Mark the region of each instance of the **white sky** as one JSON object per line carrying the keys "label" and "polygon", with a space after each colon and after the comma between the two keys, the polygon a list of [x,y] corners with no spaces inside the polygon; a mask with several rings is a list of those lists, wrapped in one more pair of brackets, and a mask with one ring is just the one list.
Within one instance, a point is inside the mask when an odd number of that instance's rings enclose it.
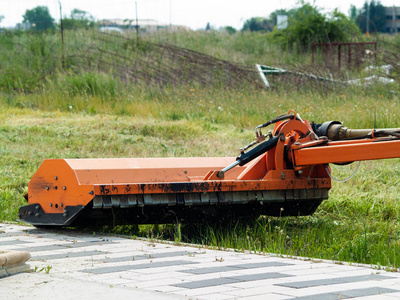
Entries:
{"label": "white sky", "polygon": [[[234,0],[114,0],[61,0],[63,16],[69,15],[72,9],[77,8],[91,13],[97,20],[110,18],[135,19],[135,2],[137,3],[138,19],[153,19],[163,23],[169,24],[171,19],[172,24],[179,25],[185,25],[193,29],[205,28],[207,22],[216,28],[223,26],[232,26],[238,29],[242,27],[245,20],[257,16],[268,17],[270,13],[277,9],[283,8],[288,9],[295,7],[298,1],[294,0],[248,0],[244,1]],[[60,16],[59,4],[59,0],[0,0],[0,15],[6,16],[0,25],[5,27],[12,26],[19,22],[22,22],[22,16],[27,9],[31,9],[39,5],[48,7],[50,11],[51,16],[58,21]],[[323,9],[323,12],[328,12],[337,8],[347,16],[351,3],[360,9],[366,0],[315,0],[313,3],[318,7]],[[381,4],[385,6],[400,6],[400,0],[380,0]]]}

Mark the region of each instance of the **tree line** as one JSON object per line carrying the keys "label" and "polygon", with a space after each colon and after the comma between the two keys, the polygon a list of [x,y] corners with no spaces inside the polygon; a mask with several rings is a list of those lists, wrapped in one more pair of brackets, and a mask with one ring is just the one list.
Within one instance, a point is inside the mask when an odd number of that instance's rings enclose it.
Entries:
{"label": "tree line", "polygon": [[[55,26],[55,21],[50,14],[48,7],[44,6],[38,6],[34,8],[26,11],[23,17],[23,23],[29,24],[31,30],[39,31],[52,30],[56,29]],[[71,30],[82,29],[82,28],[86,29],[93,28],[96,23],[94,17],[89,13],[85,11],[78,9],[73,9],[70,14],[70,15],[62,18],[62,23],[63,29]]]}
{"label": "tree line", "polygon": [[[370,32],[383,32],[385,29],[386,18],[385,13],[385,8],[381,5],[379,1],[371,0],[370,2],[366,1],[363,7],[359,9],[352,5],[348,17],[336,9],[332,12],[322,13],[320,9],[309,3],[301,2],[301,6],[290,10],[280,9],[271,13],[268,18],[256,17],[249,19],[245,22],[241,31],[253,31],[270,32],[271,41],[279,44],[286,48],[301,50],[307,48],[310,44],[315,43],[344,42],[353,41],[361,37],[361,33],[365,32],[369,29]],[[23,19],[24,23],[30,24],[30,29],[38,31],[50,30],[55,29],[55,25],[54,20],[51,16],[47,7],[43,6],[39,6],[25,12]],[[85,11],[77,9],[73,9],[68,17],[63,17],[62,22],[63,29],[72,30],[85,28],[86,29],[95,27],[96,23],[94,17],[89,13]],[[286,27],[282,29],[277,29],[277,15],[284,15],[288,17]],[[232,35],[236,30],[229,26],[224,30]]]}
{"label": "tree line", "polygon": [[[378,1],[373,0],[369,1],[367,0],[361,8],[351,5],[349,12],[349,17],[336,11],[330,13],[324,14],[316,7],[308,3],[303,2],[301,7],[288,10],[284,9],[279,9],[273,12],[267,17],[254,17],[245,21],[241,31],[257,31],[272,32],[277,25],[277,16],[280,15],[288,16],[288,27],[303,21],[316,24],[319,21],[323,23],[322,28],[326,31],[326,27],[330,27],[334,30],[338,22],[345,23],[349,20],[353,22],[364,34],[369,28],[369,32],[384,32],[386,20],[385,11],[385,7]],[[47,7],[43,6],[38,6],[25,12],[23,16],[23,22],[29,24],[33,30],[43,31],[49,29],[55,29],[55,25],[54,20],[51,16]],[[93,28],[96,23],[94,17],[88,12],[78,9],[73,9],[69,16],[65,16],[62,20],[64,29],[70,29]],[[233,27],[228,26],[224,29],[229,33],[235,33],[236,31]],[[4,17],[0,15],[0,22]],[[206,30],[210,27],[208,22]]]}
{"label": "tree line", "polygon": [[[297,18],[300,12],[309,11],[311,20],[317,18],[326,23],[331,23],[336,21],[334,19],[338,17],[338,13],[333,13],[323,14],[319,9],[312,5],[303,3],[302,7],[288,10],[284,9],[280,9],[273,12],[267,18],[261,17],[254,17],[246,20],[241,31],[273,31],[277,24],[277,15],[283,15],[288,16],[290,27],[290,22],[294,23],[299,21]],[[369,26],[369,32],[385,32],[385,22],[386,24],[385,7],[378,1],[373,0],[365,2],[362,8],[358,8],[352,4],[349,13],[349,19],[354,22],[361,31],[365,34]],[[344,22],[347,17],[342,14],[339,18],[343,19]]]}

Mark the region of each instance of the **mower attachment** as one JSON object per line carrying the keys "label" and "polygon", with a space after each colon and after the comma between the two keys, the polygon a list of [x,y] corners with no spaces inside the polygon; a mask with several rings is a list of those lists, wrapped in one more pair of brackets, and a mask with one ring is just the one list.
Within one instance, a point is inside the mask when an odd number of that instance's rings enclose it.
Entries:
{"label": "mower attachment", "polygon": [[[328,163],[345,162],[359,160],[398,157],[400,153],[400,143],[396,130],[357,131],[356,137],[347,135],[355,133],[336,122],[312,125],[294,113],[289,113],[256,127],[256,140],[245,148],[239,157],[161,158],[70,159],[52,159],[44,161],[29,183],[28,188],[28,205],[20,208],[19,219],[37,226],[66,226],[97,222],[106,223],[116,219],[129,224],[219,221],[234,218],[255,218],[261,214],[276,216],[299,216],[312,214],[324,199],[328,199],[328,192],[331,187]],[[262,134],[261,129],[275,123],[273,132],[266,135]],[[346,141],[331,141],[341,136],[345,136]]]}

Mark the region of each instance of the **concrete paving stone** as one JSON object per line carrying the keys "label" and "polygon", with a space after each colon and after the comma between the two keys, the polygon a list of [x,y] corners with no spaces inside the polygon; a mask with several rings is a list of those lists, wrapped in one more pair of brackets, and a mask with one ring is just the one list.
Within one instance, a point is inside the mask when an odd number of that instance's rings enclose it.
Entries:
{"label": "concrete paving stone", "polygon": [[252,275],[268,273],[286,273],[284,272],[280,272],[280,269],[278,268],[261,268],[259,269],[239,269],[225,272],[221,273],[217,273],[215,274],[220,274],[220,276],[228,277],[246,275]]}
{"label": "concrete paving stone", "polygon": [[399,295],[395,296],[391,296],[393,295],[393,293],[389,293],[387,294],[383,294],[377,295],[367,296],[360,298],[363,300],[392,300],[399,299],[400,297]]}
{"label": "concrete paving stone", "polygon": [[145,282],[150,280],[154,280],[168,278],[178,278],[178,279],[183,277],[181,272],[174,271],[157,273],[149,274],[145,274],[134,271],[126,271],[122,276],[123,278],[130,279],[134,279],[140,282]]}
{"label": "concrete paving stone", "polygon": [[288,266],[292,264],[273,261],[271,262],[263,262],[255,263],[243,264],[245,263],[240,264],[221,266],[202,268],[192,269],[187,271],[188,273],[197,274],[218,273],[231,271],[247,269],[265,268],[270,267],[275,267]]}
{"label": "concrete paving stone", "polygon": [[1,238],[0,242],[0,246],[3,247],[7,247],[15,245],[20,245],[24,246],[31,242],[21,240],[17,240],[13,239],[8,240]]}
{"label": "concrete paving stone", "polygon": [[214,294],[209,294],[197,296],[196,298],[202,300],[202,299],[209,300],[207,299],[214,300],[235,300],[235,298],[233,298],[222,293],[212,293]]}
{"label": "concrete paving stone", "polygon": [[400,299],[400,292],[396,292],[396,293],[385,294],[389,297],[393,297],[392,298],[388,298],[388,300],[394,300],[395,298]]}
{"label": "concrete paving stone", "polygon": [[[244,285],[239,289],[237,289],[230,291],[224,293],[232,296],[243,297],[262,295],[270,293],[281,294],[282,296],[286,290],[286,288],[278,286],[274,286],[270,284],[265,280],[264,281],[265,285],[262,285],[254,287],[247,287]],[[285,295],[285,297],[291,297],[286,295]],[[230,285],[231,286],[234,284]]]}
{"label": "concrete paving stone", "polygon": [[147,269],[151,269],[163,267],[170,267],[176,265],[180,266],[181,265],[196,264],[196,262],[187,261],[183,260],[173,260],[175,261],[156,262],[152,262],[137,264],[133,264],[125,265],[127,264],[116,266],[109,266],[80,270],[81,272],[85,272],[99,274],[118,272],[126,271],[130,270]]}
{"label": "concrete paving stone", "polygon": [[278,278],[289,277],[293,275],[288,275],[283,273],[273,272],[269,272],[267,273],[254,274],[246,275],[240,275],[228,277],[226,278],[232,278],[238,281],[254,281],[268,279],[273,279]]}
{"label": "concrete paving stone", "polygon": [[[68,249],[80,247],[94,246],[95,247],[101,247],[104,242],[98,243],[99,244],[87,243],[88,242],[82,243],[64,242],[62,243],[60,242],[56,244],[41,245],[29,246],[24,245],[23,247],[26,251],[30,252],[49,251],[64,249]],[[21,249],[21,247],[15,248],[17,247],[9,247],[11,251],[12,250],[16,250]]]}
{"label": "concrete paving stone", "polygon": [[186,281],[198,281],[215,279],[222,278],[231,277],[237,275],[237,274],[234,275],[226,273],[220,273],[200,274],[185,274],[184,272],[180,272],[182,273],[177,277],[183,279]]}
{"label": "concrete paving stone", "polygon": [[291,288],[305,288],[324,285],[330,285],[344,283],[353,283],[362,281],[379,280],[388,279],[392,278],[392,277],[381,275],[362,275],[360,276],[355,276],[341,277],[325,279],[301,281],[284,283],[278,285]]}
{"label": "concrete paving stone", "polygon": [[314,300],[326,299],[330,300],[355,298],[359,297],[372,296],[378,296],[382,294],[386,294],[391,293],[397,291],[386,288],[376,287],[371,288],[357,289],[356,289],[340,291],[328,293],[324,293],[311,295],[301,297],[297,297],[294,299],[299,300]]}
{"label": "concrete paving stone", "polygon": [[216,261],[214,257],[211,261],[211,259],[205,259],[198,257],[194,257],[189,260],[194,261],[198,263],[196,265],[192,265],[190,269],[194,269],[209,268],[217,267],[228,266],[232,264],[230,261]]}
{"label": "concrete paving stone", "polygon": [[76,280],[73,278],[65,279],[57,278],[47,274],[33,273],[22,273],[7,278],[7,287],[2,286],[1,295],[1,299],[20,299],[24,300],[39,299],[75,300],[78,299],[133,299],[150,300],[159,299],[188,299],[187,297],[166,293],[145,290],[117,287],[100,283]]}
{"label": "concrete paving stone", "polygon": [[288,276],[289,275],[278,273],[262,273],[260,274],[245,275],[241,275],[226,277],[221,277],[210,279],[197,280],[192,282],[182,283],[174,286],[187,288],[192,289],[201,288],[211,286],[220,285],[238,282],[257,281],[257,280],[270,279],[279,278]]}
{"label": "concrete paving stone", "polygon": [[159,286],[163,286],[167,285],[174,286],[179,288],[183,288],[179,286],[176,285],[183,283],[184,281],[184,279],[182,279],[174,277],[169,277],[171,278],[164,278],[151,280],[145,281],[139,281],[135,282],[135,285],[139,288],[151,288],[155,289]]}
{"label": "concrete paving stone", "polygon": [[224,292],[235,290],[230,287],[222,285],[218,285],[214,286],[211,286],[203,287],[195,289],[183,289],[172,293],[179,295],[182,295],[192,297],[200,298],[204,299],[208,299],[211,295],[219,293],[226,293]]}
{"label": "concrete paving stone", "polygon": [[[330,293],[336,294],[343,291],[355,289],[381,288],[386,288],[394,290],[397,289],[386,285],[385,282],[373,281],[364,281],[366,282],[349,283],[333,285],[319,286],[312,287],[300,289],[287,288],[280,286],[286,290],[279,293],[282,294],[294,297],[303,297],[311,295],[328,294],[332,294]],[[277,286],[279,285],[274,285]]]}
{"label": "concrete paving stone", "polygon": [[[232,273],[235,272],[239,272],[243,274],[251,274],[265,272],[278,272],[287,274],[296,277],[300,275],[293,275],[291,271],[292,269],[289,267],[283,266],[281,267],[271,267],[265,268],[249,269],[245,269],[236,271],[232,271]],[[327,273],[325,273],[316,272],[316,274],[313,273],[315,272],[311,272],[311,275],[316,275],[320,276]],[[301,273],[301,276],[308,276],[309,274],[303,268],[303,273]],[[293,266],[293,268],[300,268],[297,266]],[[288,279],[290,278],[287,279],[290,281],[292,281]]]}
{"label": "concrete paving stone", "polygon": [[288,262],[272,261],[266,261],[262,262],[256,262],[252,263],[238,264],[234,266],[237,267],[245,269],[265,268],[268,267],[277,267],[292,266],[294,265]]}
{"label": "concrete paving stone", "polygon": [[400,291],[400,278],[396,278],[398,279],[390,280],[386,280],[383,282],[379,284],[382,285],[383,285],[387,287],[392,288],[399,289]]}
{"label": "concrete paving stone", "polygon": [[[251,261],[241,259],[235,257],[233,260],[231,257],[227,256],[224,257],[216,255],[208,258],[203,257],[199,257],[195,258],[197,259],[203,263],[203,268],[210,267],[223,265],[226,266],[231,266],[242,265],[247,263],[251,263]],[[267,260],[266,258],[263,262],[264,262],[268,261]]]}
{"label": "concrete paving stone", "polygon": [[338,289],[345,290],[351,289],[354,288],[361,288],[380,287],[384,287],[397,290],[400,292],[400,285],[398,281],[396,282],[391,281],[393,280],[384,280],[380,281],[379,280],[375,281],[369,281],[353,282],[334,285],[328,286],[323,286],[317,287],[315,288],[319,288],[322,290],[326,290],[327,287],[331,287],[338,290]]}
{"label": "concrete paving stone", "polygon": [[235,283],[230,284],[228,285],[237,288],[242,288],[244,289],[253,288],[265,286],[272,286],[277,283],[281,283],[284,278],[275,278],[271,279],[264,279],[252,281],[235,282]]}
{"label": "concrete paving stone", "polygon": [[[345,277],[355,275],[369,275],[380,274],[380,271],[375,270],[368,268],[362,268],[360,269],[356,269],[352,270],[340,271],[332,272],[331,275],[333,275],[337,277]],[[329,274],[325,273],[324,276]],[[393,277],[396,278],[398,277]]]}
{"label": "concrete paving stone", "polygon": [[12,247],[8,246],[0,246],[0,250],[3,251],[7,250],[18,251],[26,251],[26,247],[22,245],[18,244],[14,245],[10,246]]}
{"label": "concrete paving stone", "polygon": [[197,262],[188,262],[190,263],[180,265],[170,266],[169,266],[154,268],[142,269],[144,270],[143,274],[148,274],[148,275],[152,274],[156,274],[164,272],[179,272],[188,268],[188,266],[190,266],[196,263],[197,265]]}
{"label": "concrete paving stone", "polygon": [[381,287],[370,287],[372,288],[356,289],[347,290],[342,293],[344,299],[345,298],[352,298],[369,296],[374,295],[388,294],[390,293],[399,292],[398,288],[397,290]]}
{"label": "concrete paving stone", "polygon": [[60,259],[73,258],[77,258],[79,257],[86,258],[89,256],[98,256],[105,255],[105,252],[99,251],[88,251],[84,250],[86,251],[72,252],[68,252],[51,254],[41,255],[37,255],[33,254],[32,256],[32,260],[47,260],[45,261],[52,260]]}
{"label": "concrete paving stone", "polygon": [[239,281],[232,278],[213,278],[215,279],[210,279],[195,281],[187,282],[176,284],[174,284],[174,286],[189,289],[197,289],[207,287],[224,285],[226,284],[238,282]]}
{"label": "concrete paving stone", "polygon": [[283,300],[290,299],[290,297],[283,295],[271,293],[266,293],[262,295],[247,296],[243,297],[238,297],[234,299],[236,300],[275,300]]}
{"label": "concrete paving stone", "polygon": [[326,271],[326,273],[331,272],[335,272],[339,271],[341,272],[359,270],[366,270],[364,269],[374,270],[369,266],[360,266],[346,265],[330,264],[326,264],[328,265],[324,268]]}
{"label": "concrete paving stone", "polygon": [[111,255],[117,255],[122,256],[131,255],[129,254],[133,253],[136,255],[149,254],[147,253],[151,254],[153,252],[149,252],[149,248],[148,248],[142,244],[136,245],[135,244],[122,246],[121,245],[117,243],[115,247],[112,246],[114,245],[103,245],[101,250],[107,252]]}
{"label": "concrete paving stone", "polygon": [[233,266],[219,266],[217,267],[210,267],[206,268],[190,269],[185,271],[185,273],[196,274],[204,274],[217,273],[233,271],[238,270],[242,270]]}
{"label": "concrete paving stone", "polygon": [[[139,281],[132,278],[124,278],[122,277],[122,273],[116,273],[111,276],[108,274],[86,274],[89,275],[84,278],[91,281],[106,283],[107,282],[111,284],[111,282],[114,282],[120,280],[121,278],[123,282],[127,284],[136,283],[134,284],[139,283]],[[78,278],[78,277],[79,276],[75,277]]]}
{"label": "concrete paving stone", "polygon": [[[356,287],[361,288],[375,286],[381,286],[396,289],[396,280],[385,280],[383,281],[376,281],[352,282],[340,284],[327,285],[317,286],[301,289],[287,288],[289,287],[282,286],[287,291],[286,295],[299,296],[303,296],[309,293],[321,293],[327,291],[331,291],[351,289]],[[246,282],[241,282],[229,284],[231,286],[247,289],[251,288],[255,288],[269,286],[274,287],[279,286],[283,283],[286,283],[289,279],[296,280],[300,279],[299,277],[288,277],[284,278],[279,278],[267,280],[252,281]],[[315,277],[312,277],[311,280],[315,280]],[[305,277],[301,276],[301,279]],[[400,283],[398,286],[400,287]]]}
{"label": "concrete paving stone", "polygon": [[[169,293],[173,293],[179,291],[185,290],[186,289],[175,287],[176,286],[166,285],[164,286],[157,286],[157,288],[156,289],[150,288],[142,288],[145,290],[153,290],[159,292]],[[392,298],[391,300],[393,300]]]}
{"label": "concrete paving stone", "polygon": [[285,271],[285,273],[295,276],[310,275],[314,275],[318,274],[322,276],[324,276],[324,274],[333,274],[337,272],[342,272],[344,271],[339,268],[334,267],[316,268],[310,268],[310,266],[305,266],[303,267],[288,269],[285,266],[281,269]]}
{"label": "concrete paving stone", "polygon": [[[192,254],[186,251],[174,251],[176,252],[156,253],[152,252],[144,254],[124,256],[110,257],[106,259],[106,262],[118,262],[133,261],[154,259],[165,258],[172,258],[180,256],[188,257],[194,254]],[[201,253],[194,253],[197,255],[201,255]]]}
{"label": "concrete paving stone", "polygon": [[[292,282],[305,281],[312,281],[325,279],[326,280],[337,278],[338,276],[334,275],[336,274],[334,273],[330,274],[316,274],[306,275],[296,276],[292,275],[292,277],[282,278],[282,280],[277,284],[291,284]],[[285,270],[285,274],[287,274],[290,272],[286,272]]]}
{"label": "concrete paving stone", "polygon": [[208,294],[196,296],[195,297],[194,295],[195,299],[202,300],[206,300],[210,299],[215,300],[237,300],[237,298],[235,297],[230,296],[223,293],[216,293],[214,294]]}
{"label": "concrete paving stone", "polygon": [[93,280],[92,281],[106,284],[114,286],[124,286],[129,287],[130,284],[132,284],[132,280],[131,279],[115,278],[105,278],[101,280],[102,279],[95,278],[97,279]]}
{"label": "concrete paving stone", "polygon": [[[170,266],[154,268],[155,269],[149,268],[145,269],[131,270],[125,271],[125,274],[129,274],[129,273],[142,275],[145,276],[150,276],[154,275],[156,276],[160,274],[166,274],[176,272],[181,272],[184,268],[185,270],[185,265],[178,265],[176,266]],[[109,273],[107,274],[112,274],[110,273]]]}
{"label": "concrete paving stone", "polygon": [[2,231],[1,226],[0,228],[0,237],[2,241],[6,241],[23,240],[23,237],[19,236],[17,238],[13,237],[6,236],[6,235],[5,231],[3,234]]}
{"label": "concrete paving stone", "polygon": [[52,239],[48,239],[42,238],[34,237],[28,236],[30,237],[19,237],[21,242],[25,242],[26,243],[18,244],[18,246],[30,246],[28,245],[24,245],[27,244],[31,244],[37,246],[48,245],[58,243],[65,243],[68,241],[61,241]]}

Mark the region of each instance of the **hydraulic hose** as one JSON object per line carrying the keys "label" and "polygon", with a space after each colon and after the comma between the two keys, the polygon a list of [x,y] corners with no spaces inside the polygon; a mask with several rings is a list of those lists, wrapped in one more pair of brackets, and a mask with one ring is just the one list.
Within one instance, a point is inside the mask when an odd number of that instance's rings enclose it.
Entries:
{"label": "hydraulic hose", "polygon": [[246,164],[257,157],[275,147],[276,146],[279,139],[279,136],[275,136],[261,143],[255,147],[248,151],[243,153],[239,156],[236,158],[236,162],[228,166],[219,172],[218,172],[217,176],[220,178],[224,178],[224,173],[231,169],[237,165],[242,166]]}
{"label": "hydraulic hose", "polygon": [[255,147],[237,157],[236,160],[239,161],[239,166],[242,166],[264,153],[276,146],[279,138],[278,136],[275,136],[261,143]]}

